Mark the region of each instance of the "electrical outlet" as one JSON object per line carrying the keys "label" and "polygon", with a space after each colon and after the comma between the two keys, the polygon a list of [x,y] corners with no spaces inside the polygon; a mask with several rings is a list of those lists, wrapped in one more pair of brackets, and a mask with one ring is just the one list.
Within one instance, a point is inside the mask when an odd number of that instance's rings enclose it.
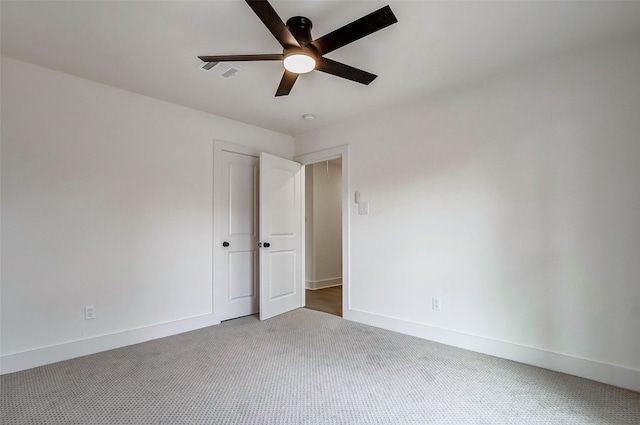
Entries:
{"label": "electrical outlet", "polygon": [[94,319],[95,313],[95,307],[92,305],[87,305],[89,306],[85,306],[85,320],[89,320]]}
{"label": "electrical outlet", "polygon": [[362,215],[366,215],[369,214],[369,206],[368,202],[360,202],[358,205],[358,214]]}
{"label": "electrical outlet", "polygon": [[438,298],[434,298],[436,297],[432,298],[432,309],[435,310],[440,311],[441,309],[441,300]]}

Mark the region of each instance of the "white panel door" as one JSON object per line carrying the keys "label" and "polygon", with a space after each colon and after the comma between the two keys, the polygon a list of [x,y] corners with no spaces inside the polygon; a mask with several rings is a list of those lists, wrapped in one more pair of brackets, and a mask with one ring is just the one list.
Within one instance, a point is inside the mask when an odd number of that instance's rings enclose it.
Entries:
{"label": "white panel door", "polygon": [[216,284],[214,290],[219,320],[226,320],[257,313],[259,309],[257,244],[258,230],[258,198],[259,158],[248,155],[222,151],[221,193],[222,199],[220,214],[220,234],[216,241],[220,246],[221,258],[216,271]]}
{"label": "white panel door", "polygon": [[301,164],[264,153],[260,154],[260,246],[259,250],[260,264],[260,319],[263,320],[286,312],[304,306],[304,291],[302,247],[302,237],[303,225],[302,221],[303,195]]}

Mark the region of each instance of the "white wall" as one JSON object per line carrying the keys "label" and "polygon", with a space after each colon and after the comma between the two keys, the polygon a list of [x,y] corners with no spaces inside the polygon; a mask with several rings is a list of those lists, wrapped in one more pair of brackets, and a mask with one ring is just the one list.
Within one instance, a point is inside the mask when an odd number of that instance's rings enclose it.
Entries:
{"label": "white wall", "polygon": [[[386,110],[297,137],[296,156],[343,144],[350,144],[350,194],[359,189],[363,201],[370,202],[370,216],[359,216],[353,207],[350,215],[351,266],[349,307],[344,317],[481,351],[640,390],[640,84],[640,41],[636,38],[593,46],[501,75],[489,81]],[[441,297],[442,311],[431,310],[431,297]]]}
{"label": "white wall", "polygon": [[[106,348],[213,323],[212,308],[212,208],[213,140],[217,139],[255,147],[290,159],[294,145],[291,137],[164,102],[2,57],[2,134],[2,171],[1,348],[4,371],[98,350],[100,336],[125,334],[100,346]],[[95,305],[96,319],[84,321],[84,306]],[[156,326],[181,323],[172,328]],[[73,341],[90,341],[82,345]]]}
{"label": "white wall", "polygon": [[342,170],[340,158],[309,165],[306,169],[306,213],[307,217],[306,228],[306,268],[306,287],[310,289],[317,289],[325,287],[340,285],[342,281]]}

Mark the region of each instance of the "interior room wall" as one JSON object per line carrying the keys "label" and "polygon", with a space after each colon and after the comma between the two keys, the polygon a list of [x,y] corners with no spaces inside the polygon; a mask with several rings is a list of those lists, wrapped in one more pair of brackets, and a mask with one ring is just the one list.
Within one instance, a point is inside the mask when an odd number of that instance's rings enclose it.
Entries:
{"label": "interior room wall", "polygon": [[[1,349],[3,371],[46,362],[212,324],[212,184],[214,139],[255,147],[291,159],[294,150],[292,137],[164,102],[8,58],[2,57],[1,198]],[[86,305],[95,306],[95,319],[85,320]]]}
{"label": "interior room wall", "polygon": [[[488,353],[640,390],[640,262],[637,257],[640,250],[640,145],[638,137],[640,133],[640,41],[636,35],[574,50],[506,71],[492,78],[387,109],[296,137],[296,155],[345,144],[350,145],[350,198],[356,189],[370,205],[370,215],[359,215],[352,206],[350,222],[351,265],[349,306],[344,317]],[[441,311],[432,310],[433,297],[441,299]]]}
{"label": "interior room wall", "polygon": [[340,158],[310,165],[306,167],[306,209],[307,213],[306,230],[307,270],[306,287],[311,290],[340,285],[342,281],[342,167]]}

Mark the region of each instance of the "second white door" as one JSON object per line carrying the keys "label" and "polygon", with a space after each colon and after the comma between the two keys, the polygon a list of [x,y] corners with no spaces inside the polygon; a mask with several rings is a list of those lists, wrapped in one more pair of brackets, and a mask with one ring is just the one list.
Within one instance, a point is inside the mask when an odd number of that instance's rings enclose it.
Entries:
{"label": "second white door", "polygon": [[302,240],[303,230],[303,185],[302,169],[299,163],[271,155],[263,152],[260,156],[260,306],[260,319],[263,320],[304,306],[305,300]]}

